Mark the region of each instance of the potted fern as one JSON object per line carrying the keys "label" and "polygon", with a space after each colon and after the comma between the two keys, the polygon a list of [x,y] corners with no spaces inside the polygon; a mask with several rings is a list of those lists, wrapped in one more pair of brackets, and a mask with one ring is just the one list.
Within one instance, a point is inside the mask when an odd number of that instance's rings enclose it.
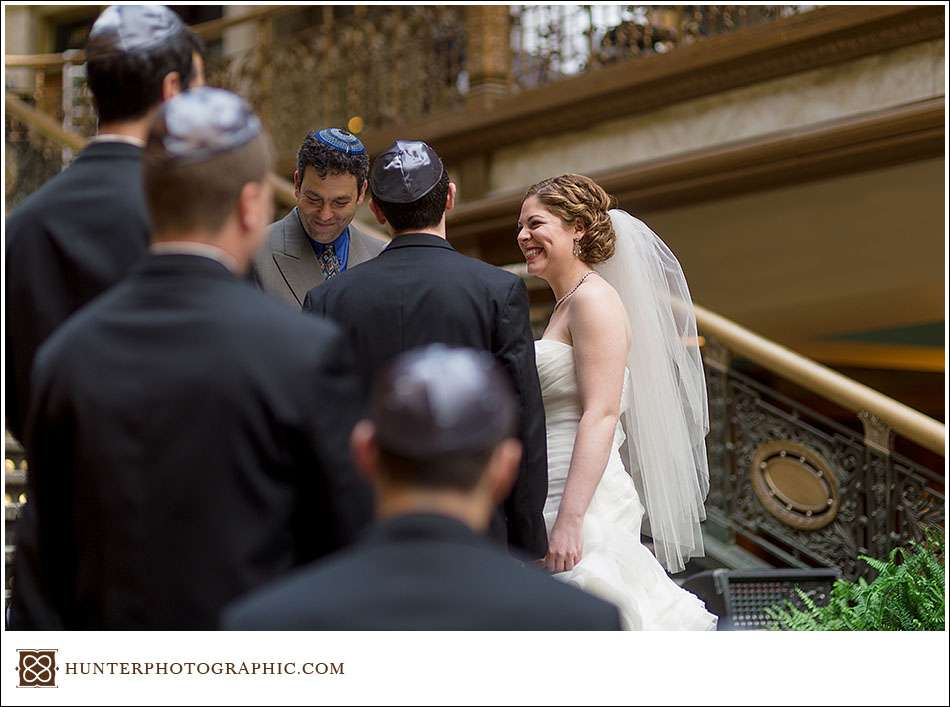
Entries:
{"label": "potted fern", "polygon": [[820,606],[800,589],[796,589],[801,605],[796,606],[790,602],[765,610],[773,622],[771,629],[806,631],[833,631],[844,630],[867,631],[890,630],[941,631],[945,628],[944,610],[945,605],[944,544],[942,535],[930,533],[923,542],[911,542],[907,548],[894,548],[885,560],[861,556],[878,575],[871,583],[860,577],[856,582],[840,579],[834,583],[828,603]]}

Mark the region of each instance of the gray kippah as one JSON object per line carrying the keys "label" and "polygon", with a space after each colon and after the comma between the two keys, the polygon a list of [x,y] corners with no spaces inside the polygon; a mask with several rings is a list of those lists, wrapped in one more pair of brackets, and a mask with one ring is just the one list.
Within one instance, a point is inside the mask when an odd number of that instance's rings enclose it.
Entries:
{"label": "gray kippah", "polygon": [[385,451],[412,459],[423,459],[445,454],[488,451],[515,431],[516,403],[509,381],[493,357],[485,352],[436,344],[400,355],[377,379],[371,404],[371,418],[375,426],[378,445]]}
{"label": "gray kippah", "polygon": [[176,13],[164,6],[158,5],[112,5],[101,13],[91,29],[86,49],[87,59],[93,60],[115,54],[129,53],[149,50],[161,45],[185,30],[185,25]]}
{"label": "gray kippah", "polygon": [[197,162],[237,148],[249,142],[263,132],[262,124],[244,99],[226,90],[208,87],[200,87],[180,94],[163,104],[151,128],[146,148],[146,158],[160,161]]}

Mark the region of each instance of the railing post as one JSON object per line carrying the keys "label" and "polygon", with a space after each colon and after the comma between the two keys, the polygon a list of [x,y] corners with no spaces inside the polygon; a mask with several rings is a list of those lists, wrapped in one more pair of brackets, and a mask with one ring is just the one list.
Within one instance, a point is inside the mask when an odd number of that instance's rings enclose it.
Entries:
{"label": "railing post", "polygon": [[897,512],[895,500],[895,483],[891,455],[893,448],[894,432],[892,428],[875,415],[867,411],[861,411],[857,414],[864,428],[865,456],[865,483],[864,487],[867,523],[866,528],[867,533],[866,544],[871,554],[878,557],[883,557],[896,545],[900,538],[896,516]]}
{"label": "railing post", "polygon": [[511,63],[509,7],[502,5],[497,6],[465,6],[466,63],[469,79],[469,100],[481,105],[489,105],[498,97],[507,94],[509,89]]}
{"label": "railing post", "polygon": [[890,456],[893,446],[894,430],[875,415],[867,411],[859,411],[858,416],[862,423],[864,429],[865,439],[865,444],[879,453],[885,456]]}

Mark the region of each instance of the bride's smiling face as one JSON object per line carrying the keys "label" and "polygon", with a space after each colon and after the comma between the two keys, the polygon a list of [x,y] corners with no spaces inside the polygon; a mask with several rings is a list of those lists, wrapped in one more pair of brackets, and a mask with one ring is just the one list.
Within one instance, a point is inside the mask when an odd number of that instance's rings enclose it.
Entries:
{"label": "bride's smiling face", "polygon": [[566,223],[544,206],[536,196],[530,196],[523,203],[518,224],[517,242],[526,260],[528,273],[541,277],[552,268],[576,259],[573,253],[575,240],[581,235],[575,227]]}

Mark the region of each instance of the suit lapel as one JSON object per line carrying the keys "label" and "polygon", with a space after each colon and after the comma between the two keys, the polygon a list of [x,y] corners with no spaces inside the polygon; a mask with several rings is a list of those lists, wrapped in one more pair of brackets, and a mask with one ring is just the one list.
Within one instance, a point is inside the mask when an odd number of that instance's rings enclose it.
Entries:
{"label": "suit lapel", "polygon": [[360,231],[351,223],[349,227],[350,229],[350,235],[349,252],[347,268],[357,265],[372,258],[373,254],[369,252],[366,246],[366,239],[369,238]]}
{"label": "suit lapel", "polygon": [[295,207],[282,221],[283,241],[283,252],[273,251],[274,262],[297,300],[302,305],[308,291],[324,281],[323,273],[301,224]]}

